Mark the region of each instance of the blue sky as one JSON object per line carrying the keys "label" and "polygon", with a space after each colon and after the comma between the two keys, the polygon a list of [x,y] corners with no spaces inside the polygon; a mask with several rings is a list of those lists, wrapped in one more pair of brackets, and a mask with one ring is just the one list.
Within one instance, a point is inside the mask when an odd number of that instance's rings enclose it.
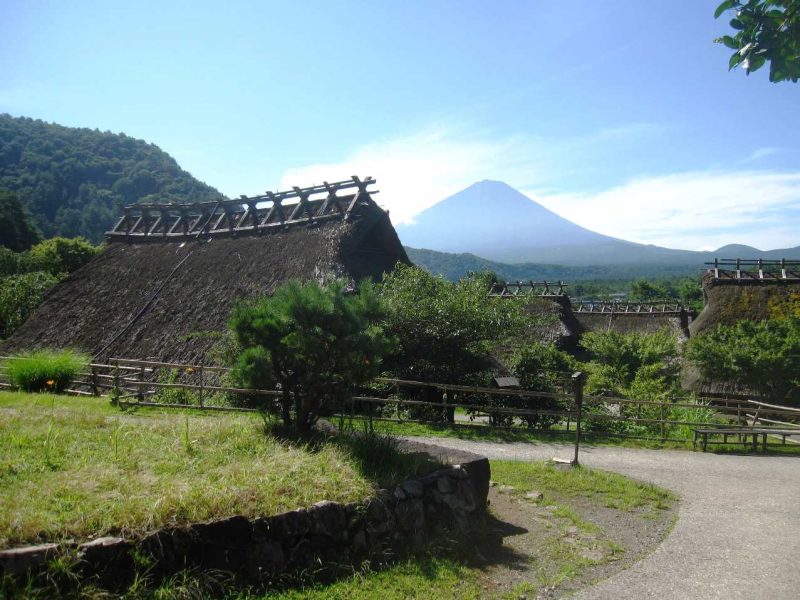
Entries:
{"label": "blue sky", "polygon": [[711,41],[728,30],[727,20],[712,18],[718,0],[571,2],[436,2],[52,2],[5,0],[0,6],[0,111],[64,124],[125,133],[158,144],[191,173],[229,195],[252,194],[289,185],[304,185],[361,174],[378,177],[379,197],[396,222],[407,222],[423,208],[480,179],[502,179],[560,214],[600,233],[672,247],[707,249],[736,241],[765,249],[800,245],[800,84],[770,84],[765,73],[727,72],[728,50]]}

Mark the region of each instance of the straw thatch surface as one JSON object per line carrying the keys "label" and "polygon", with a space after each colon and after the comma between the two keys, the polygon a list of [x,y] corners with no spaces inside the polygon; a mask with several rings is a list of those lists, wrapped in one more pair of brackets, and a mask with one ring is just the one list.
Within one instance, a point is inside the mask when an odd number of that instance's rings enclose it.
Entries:
{"label": "straw thatch surface", "polygon": [[692,323],[689,328],[692,336],[721,324],[730,325],[742,320],[764,320],[774,316],[781,306],[800,294],[800,284],[785,282],[750,282],[718,281],[706,276],[703,281],[703,286],[706,302],[704,309]]}
{"label": "straw thatch surface", "polygon": [[612,331],[622,334],[638,333],[643,334],[655,333],[664,329],[674,332],[679,338],[686,339],[689,335],[689,315],[685,311],[679,314],[673,313],[633,313],[629,314],[609,313],[576,313],[576,317],[585,331]]}
{"label": "straw thatch surface", "polygon": [[[531,339],[543,343],[551,343],[556,345],[559,349],[567,351],[576,351],[580,337],[584,330],[574,314],[568,296],[553,296],[552,297],[530,298],[526,307],[529,313],[542,318],[542,323],[531,328]],[[509,298],[503,301],[515,301],[515,299]]]}
{"label": "straw thatch surface", "polygon": [[[100,352],[100,359],[116,356],[173,361],[208,361],[208,354],[219,341],[219,336],[207,333],[224,331],[233,306],[238,301],[271,292],[290,279],[326,281],[339,277],[357,281],[366,277],[377,278],[394,267],[397,261],[409,262],[386,213],[374,206],[365,209],[351,221],[329,221],[323,224],[298,227],[266,235],[217,238],[205,241],[131,243],[114,241],[90,263],[72,274],[51,291],[43,304],[13,336],[0,345],[0,354],[39,347],[74,347],[94,354]],[[145,311],[126,329],[143,307]]]}

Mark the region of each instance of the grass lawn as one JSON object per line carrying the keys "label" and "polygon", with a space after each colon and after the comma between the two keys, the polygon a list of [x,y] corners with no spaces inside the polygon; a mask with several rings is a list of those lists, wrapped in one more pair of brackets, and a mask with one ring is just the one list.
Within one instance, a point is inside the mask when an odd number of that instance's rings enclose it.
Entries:
{"label": "grass lawn", "polygon": [[363,499],[371,494],[378,480],[386,483],[414,473],[422,465],[392,452],[391,448],[355,444],[336,438],[311,444],[290,443],[265,433],[264,421],[254,414],[182,412],[150,409],[123,411],[110,405],[107,399],[10,392],[0,392],[0,547],[118,533],[137,534],[161,527],[239,514],[249,516],[273,514],[306,506],[324,499],[343,502]]}
{"label": "grass lawn", "polygon": [[657,509],[668,508],[677,498],[673,493],[653,485],[610,472],[591,469],[582,466],[564,469],[547,462],[492,461],[491,465],[493,481],[512,486],[521,492],[538,491],[544,494],[565,498],[580,496],[597,501],[609,508],[624,510],[646,507]]}

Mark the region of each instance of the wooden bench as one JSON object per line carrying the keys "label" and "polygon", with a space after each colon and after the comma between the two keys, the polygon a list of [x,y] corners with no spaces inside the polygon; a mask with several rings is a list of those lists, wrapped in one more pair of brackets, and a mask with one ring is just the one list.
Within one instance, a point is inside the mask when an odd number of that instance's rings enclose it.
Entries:
{"label": "wooden bench", "polygon": [[757,449],[758,441],[758,437],[761,436],[762,442],[762,449],[766,450],[768,435],[775,435],[781,436],[784,445],[788,436],[800,435],[800,426],[796,429],[786,429],[750,427],[744,428],[703,428],[694,430],[693,448],[697,448],[698,438],[702,438],[700,442],[704,453],[707,449],[708,439],[709,435],[723,435],[723,443],[728,443],[728,436],[738,436],[738,443],[747,444],[750,436],[753,449]]}

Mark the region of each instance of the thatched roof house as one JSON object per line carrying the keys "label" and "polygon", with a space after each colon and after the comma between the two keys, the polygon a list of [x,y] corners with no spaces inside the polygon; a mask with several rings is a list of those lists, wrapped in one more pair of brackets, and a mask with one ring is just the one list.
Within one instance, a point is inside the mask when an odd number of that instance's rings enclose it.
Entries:
{"label": "thatched roof house", "polygon": [[575,317],[564,282],[531,281],[497,282],[490,288],[489,297],[511,300],[515,298],[525,302],[525,309],[529,315],[539,318],[540,323],[532,327],[529,332],[531,341],[555,345],[559,349],[571,352],[577,351],[580,337],[584,330]]}
{"label": "thatched roof house", "polygon": [[689,339],[689,326],[695,314],[678,303],[650,302],[586,302],[573,305],[574,315],[584,331],[612,331],[622,334],[636,333],[645,334],[654,333],[666,329],[672,332],[680,339]]}
{"label": "thatched roof house", "polygon": [[216,203],[129,206],[109,237],[107,246],[96,258],[58,284],[28,320],[0,348],[0,353],[40,347],[75,347],[105,359],[113,356],[174,361],[204,361],[218,342],[235,302],[272,292],[288,280],[378,279],[398,262],[409,262],[386,212],[376,205],[367,188],[374,180],[354,180]]}
{"label": "thatched roof house", "polygon": [[715,261],[715,267],[707,270],[702,280],[705,305],[703,310],[690,326],[691,335],[695,335],[719,325],[731,325],[742,320],[760,321],[780,315],[784,307],[800,301],[800,261],[746,261],[735,259],[731,260]]}

